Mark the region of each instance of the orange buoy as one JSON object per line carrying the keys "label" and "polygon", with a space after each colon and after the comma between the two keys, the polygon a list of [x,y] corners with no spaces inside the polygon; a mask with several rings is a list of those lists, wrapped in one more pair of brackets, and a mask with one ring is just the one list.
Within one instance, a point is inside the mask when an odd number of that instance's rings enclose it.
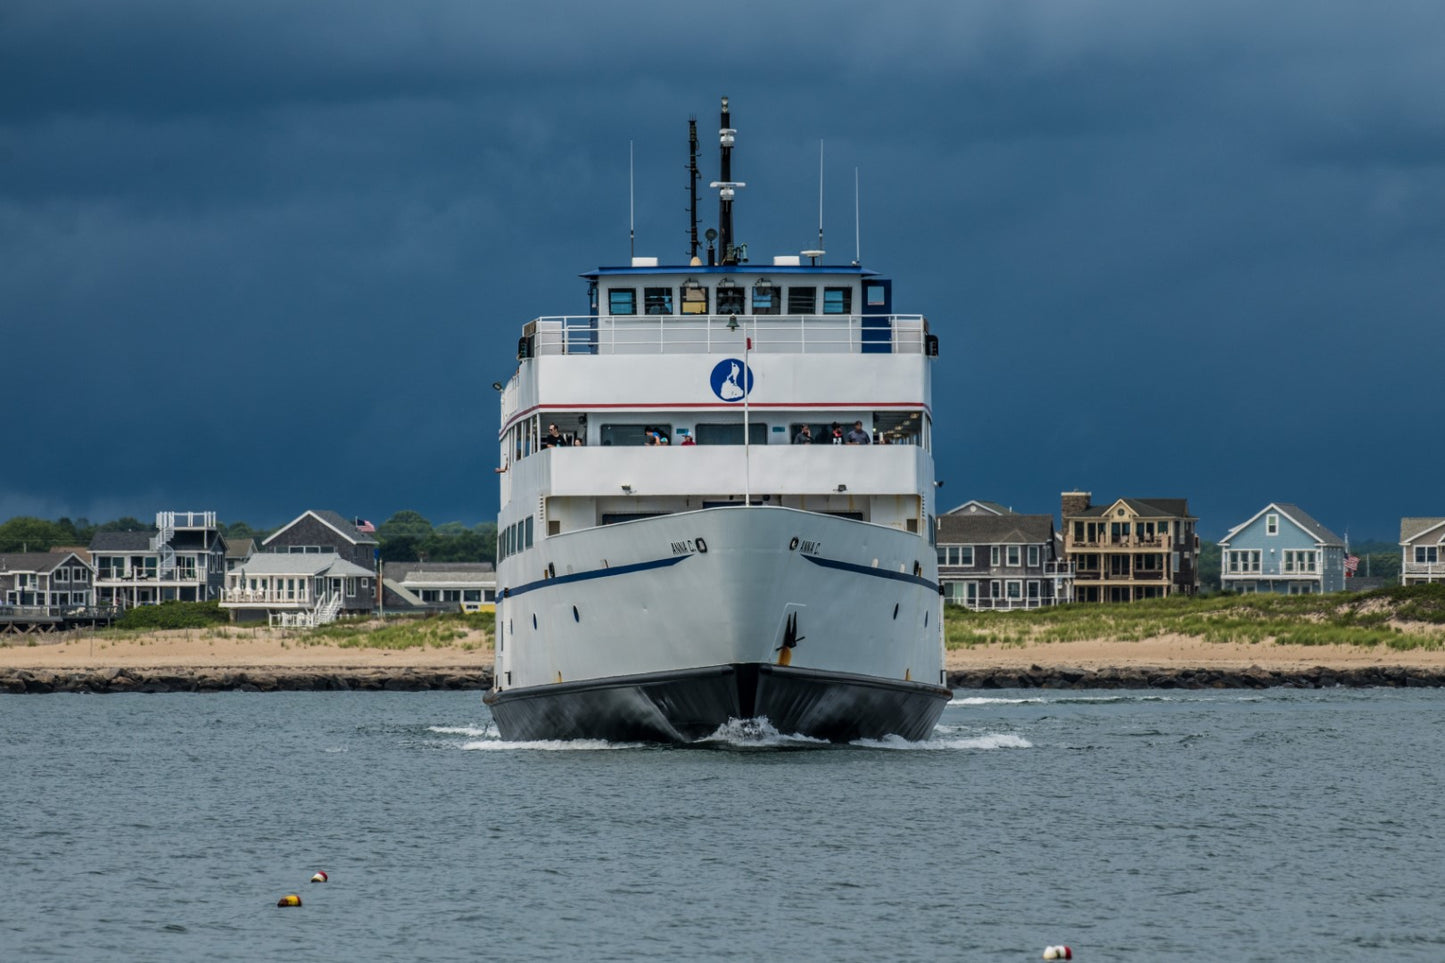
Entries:
{"label": "orange buoy", "polygon": [[303,904],[298,894],[288,894],[277,901],[277,907],[299,907]]}
{"label": "orange buoy", "polygon": [[328,875],[323,871],[319,871],[310,878],[310,883],[324,883],[328,881]]}

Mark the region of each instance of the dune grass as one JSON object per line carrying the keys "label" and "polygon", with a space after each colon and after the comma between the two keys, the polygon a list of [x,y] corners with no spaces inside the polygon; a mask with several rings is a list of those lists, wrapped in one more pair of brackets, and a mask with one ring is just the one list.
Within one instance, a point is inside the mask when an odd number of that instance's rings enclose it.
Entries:
{"label": "dune grass", "polygon": [[483,631],[488,645],[493,635],[495,617],[492,611],[473,613],[438,613],[425,616],[393,619],[379,625],[372,621],[344,620],[302,632],[295,641],[302,645],[333,645],[345,648],[369,648],[398,650],[459,645],[463,650],[483,647],[474,642],[464,640],[477,631]]}
{"label": "dune grass", "polygon": [[1381,646],[1400,650],[1445,648],[1445,585],[1395,586],[1367,592],[1306,596],[1258,595],[1163,598],[1126,604],[1079,604],[1009,612],[976,612],[948,605],[945,620],[945,639],[949,649],[991,644],[1013,645],[1098,639],[1133,641],[1173,634],[1195,637],[1208,642],[1261,644]]}

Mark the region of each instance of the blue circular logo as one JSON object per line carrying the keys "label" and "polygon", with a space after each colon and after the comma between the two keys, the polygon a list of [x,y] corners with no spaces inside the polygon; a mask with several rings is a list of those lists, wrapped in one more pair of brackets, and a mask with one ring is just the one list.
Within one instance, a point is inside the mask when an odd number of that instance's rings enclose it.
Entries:
{"label": "blue circular logo", "polygon": [[710,377],[710,384],[715,395],[725,402],[739,402],[750,393],[753,387],[753,374],[750,369],[746,369],[743,360],[729,358],[721,361],[713,368]]}

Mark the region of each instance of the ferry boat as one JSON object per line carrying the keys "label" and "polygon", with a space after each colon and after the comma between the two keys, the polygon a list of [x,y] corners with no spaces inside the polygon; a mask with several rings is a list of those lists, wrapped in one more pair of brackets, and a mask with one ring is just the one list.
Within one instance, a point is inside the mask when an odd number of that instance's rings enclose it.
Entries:
{"label": "ferry boat", "polygon": [[648,256],[587,272],[588,311],[579,315],[539,317],[523,325],[513,377],[500,383],[500,497],[494,688],[484,696],[503,739],[689,742],[707,738],[733,721],[831,741],[929,736],[948,698],[935,547],[930,368],[939,344],[922,315],[894,314],[891,280],[853,263],[827,264],[820,249],[753,264],[733,237],[732,151],[736,134],[725,97],[721,108],[718,229],[708,229],[705,259],[697,235],[697,136],[691,129],[691,255],[670,266]]}

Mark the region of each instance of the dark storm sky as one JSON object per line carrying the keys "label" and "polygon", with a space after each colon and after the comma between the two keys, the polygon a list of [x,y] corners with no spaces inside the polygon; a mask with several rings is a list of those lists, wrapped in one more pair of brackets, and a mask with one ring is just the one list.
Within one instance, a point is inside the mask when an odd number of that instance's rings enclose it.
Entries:
{"label": "dark storm sky", "polygon": [[706,180],[714,178],[717,97],[728,94],[739,133],[737,231],[757,263],[817,243],[819,140],[824,141],[828,261],[854,257],[854,171],[859,172],[862,262],[895,279],[895,309],[926,314],[944,342],[934,393],[943,508],[977,496],[1035,512],[1057,511],[1061,488],[1112,497],[1186,496],[1210,539],[1274,500],[1295,502],[1340,534],[1396,539],[1400,515],[1445,514],[1441,321],[1445,319],[1445,7],[1438,3],[1042,2],[631,4],[70,2],[9,0],[0,16],[0,516],[149,516],[158,509],[218,510],[224,520],[274,526],[314,506],[381,520],[400,508],[470,524],[495,516],[496,399],[488,384],[510,373],[518,326],[535,315],[585,312],[584,271],[628,256],[628,149],[635,149],[638,254],[685,255],[686,119],[698,116]]}

